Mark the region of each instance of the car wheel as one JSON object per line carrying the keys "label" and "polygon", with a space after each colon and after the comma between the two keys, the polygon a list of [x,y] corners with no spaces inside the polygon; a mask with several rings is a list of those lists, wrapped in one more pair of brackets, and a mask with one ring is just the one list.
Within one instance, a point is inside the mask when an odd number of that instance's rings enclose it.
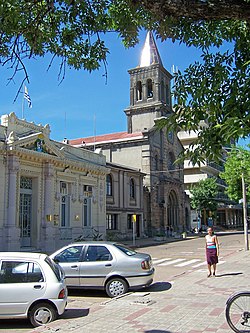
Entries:
{"label": "car wheel", "polygon": [[128,289],[128,287],[127,282],[120,278],[113,278],[107,282],[106,287],[106,293],[107,293],[109,297],[115,297],[126,293]]}
{"label": "car wheel", "polygon": [[30,309],[28,317],[32,325],[35,327],[41,326],[49,323],[53,321],[57,318],[57,312],[53,306],[47,303],[39,303],[35,305]]}

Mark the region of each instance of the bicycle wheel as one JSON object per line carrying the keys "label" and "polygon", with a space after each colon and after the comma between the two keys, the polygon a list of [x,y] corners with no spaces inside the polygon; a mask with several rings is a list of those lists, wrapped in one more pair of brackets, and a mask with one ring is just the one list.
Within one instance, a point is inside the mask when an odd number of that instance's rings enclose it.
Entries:
{"label": "bicycle wheel", "polygon": [[240,293],[233,294],[228,300],[226,306],[226,318],[228,323],[232,330],[238,333],[245,332],[250,332],[250,292],[238,292]]}

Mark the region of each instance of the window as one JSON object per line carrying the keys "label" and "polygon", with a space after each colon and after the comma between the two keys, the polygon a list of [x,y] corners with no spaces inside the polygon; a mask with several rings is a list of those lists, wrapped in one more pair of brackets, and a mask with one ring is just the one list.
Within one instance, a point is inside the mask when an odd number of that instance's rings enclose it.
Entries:
{"label": "window", "polygon": [[110,197],[112,197],[113,193],[113,182],[112,177],[111,175],[107,175],[106,180],[106,195]]}
{"label": "window", "polygon": [[155,170],[158,170],[159,166],[159,163],[158,156],[156,153],[155,158]]}
{"label": "window", "polygon": [[70,201],[69,188],[69,184],[65,182],[61,181],[60,184],[61,203],[60,217],[61,227],[69,227],[70,223]]}
{"label": "window", "polygon": [[170,93],[169,86],[170,85],[166,84],[166,104],[169,105],[170,105]]}
{"label": "window", "polygon": [[116,247],[121,251],[127,255],[130,256],[136,255],[137,252],[129,248],[124,246],[125,245],[118,244],[114,244],[115,248]]}
{"label": "window", "polygon": [[79,262],[81,258],[81,254],[82,252],[83,246],[73,246],[66,249],[55,256],[54,260],[59,263],[72,262]]}
{"label": "window", "polygon": [[43,282],[44,278],[41,270],[39,265],[36,263],[31,262],[9,261],[3,261],[2,264],[0,274],[0,283],[20,283],[39,282]]}
{"label": "window", "polygon": [[173,153],[171,151],[168,156],[168,163],[167,161],[168,165],[168,170],[174,170],[175,168],[175,163],[174,165],[175,159],[175,157]]}
{"label": "window", "polygon": [[68,195],[65,195],[61,196],[61,213],[60,218],[61,216],[61,227],[69,227],[70,223],[70,197]]}
{"label": "window", "polygon": [[113,259],[111,254],[108,249],[104,246],[89,245],[86,254],[85,261],[91,262],[96,261],[110,261]]}
{"label": "window", "polygon": [[141,81],[138,81],[136,84],[136,100],[138,101],[142,100],[142,85]]}
{"label": "window", "polygon": [[113,194],[112,181],[112,177],[109,173],[106,177],[106,195],[108,196],[112,196]]}
{"label": "window", "polygon": [[153,80],[149,79],[147,81],[147,98],[152,98],[153,96],[153,86],[152,81]]}
{"label": "window", "polygon": [[117,222],[118,218],[117,220],[117,214],[106,214],[106,229],[111,230],[116,230],[118,229]]}
{"label": "window", "polygon": [[165,101],[164,90],[164,83],[162,79],[160,88],[161,96],[161,101],[165,102],[163,101]]}
{"label": "window", "polygon": [[88,198],[84,198],[83,205],[83,225],[84,227],[91,226],[92,224],[92,220],[91,207],[92,207],[91,203],[92,198],[90,197]]}
{"label": "window", "polygon": [[130,199],[135,199],[135,183],[133,178],[131,178],[130,181]]}

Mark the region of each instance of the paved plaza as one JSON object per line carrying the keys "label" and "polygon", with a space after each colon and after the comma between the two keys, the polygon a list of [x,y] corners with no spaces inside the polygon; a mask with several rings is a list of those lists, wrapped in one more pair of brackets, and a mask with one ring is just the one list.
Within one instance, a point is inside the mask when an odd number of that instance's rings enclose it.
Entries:
{"label": "paved plaza", "polygon": [[132,292],[115,299],[106,299],[101,303],[89,306],[79,298],[70,300],[65,313],[61,318],[45,327],[34,329],[29,332],[38,333],[56,332],[61,333],[71,332],[76,333],[134,333],[138,332],[151,333],[221,333],[232,332],[225,320],[225,304],[228,297],[236,291],[249,289],[250,274],[249,253],[243,249],[228,253],[225,263],[219,267],[217,277],[206,278],[206,270],[189,270],[184,274],[170,277],[166,275],[166,279],[162,281],[155,281],[153,285],[146,289],[138,292]]}

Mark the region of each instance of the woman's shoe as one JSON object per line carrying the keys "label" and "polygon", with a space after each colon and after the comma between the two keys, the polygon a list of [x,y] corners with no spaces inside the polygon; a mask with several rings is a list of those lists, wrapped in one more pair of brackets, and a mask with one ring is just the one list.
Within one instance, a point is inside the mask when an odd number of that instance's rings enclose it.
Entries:
{"label": "woman's shoe", "polygon": [[214,278],[216,275],[214,271],[213,274]]}
{"label": "woman's shoe", "polygon": [[208,273],[207,276],[207,278],[211,277],[211,273]]}

